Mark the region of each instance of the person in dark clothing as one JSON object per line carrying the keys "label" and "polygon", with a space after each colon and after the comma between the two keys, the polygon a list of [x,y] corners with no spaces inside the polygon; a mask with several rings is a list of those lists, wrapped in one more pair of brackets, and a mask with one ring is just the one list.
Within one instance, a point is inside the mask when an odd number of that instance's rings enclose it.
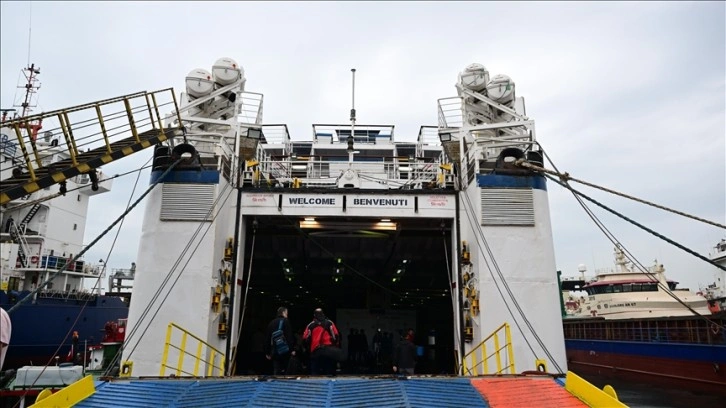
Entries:
{"label": "person in dark clothing", "polygon": [[393,372],[405,375],[413,375],[416,361],[416,351],[417,347],[414,343],[415,334],[413,329],[409,328],[405,337],[399,343],[394,350],[393,355]]}
{"label": "person in dark clothing", "polygon": [[309,349],[311,353],[310,360],[311,375],[335,375],[335,368],[336,360],[325,353],[324,348],[339,345],[339,333],[334,323],[325,316],[321,308],[314,310],[314,318],[312,322],[308,324],[303,336],[303,340],[310,343]]}
{"label": "person in dark clothing", "polygon": [[357,336],[358,332],[356,328],[351,328],[349,333],[347,337],[348,343],[348,362],[350,363],[351,369],[357,369],[356,364],[355,358],[357,351]]}
{"label": "person in dark clothing", "polygon": [[[295,346],[295,339],[291,325],[288,319],[288,309],[284,307],[280,307],[277,311],[277,317],[270,322],[267,328],[266,339],[264,346],[265,355],[268,360],[272,360],[273,364],[273,375],[279,375],[284,374],[289,363],[290,357],[296,355]],[[274,332],[278,330],[281,320],[284,337],[289,349],[286,353],[279,354],[274,346],[272,337]]]}

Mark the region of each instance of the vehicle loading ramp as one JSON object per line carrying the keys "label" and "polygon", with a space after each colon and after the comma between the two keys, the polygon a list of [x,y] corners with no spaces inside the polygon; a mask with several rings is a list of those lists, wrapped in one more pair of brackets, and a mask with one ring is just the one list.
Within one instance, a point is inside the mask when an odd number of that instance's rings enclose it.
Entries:
{"label": "vehicle loading ramp", "polygon": [[[425,407],[546,407],[569,408],[593,406],[598,407],[623,407],[619,401],[613,400],[597,403],[586,403],[563,385],[564,381],[550,376],[507,375],[503,376],[459,377],[401,377],[389,376],[369,378],[353,377],[266,378],[262,377],[240,377],[193,379],[169,378],[116,379],[95,382],[95,390],[84,395],[69,405],[81,408],[104,408],[112,406],[137,407],[263,407]],[[33,407],[52,406],[40,401]]]}

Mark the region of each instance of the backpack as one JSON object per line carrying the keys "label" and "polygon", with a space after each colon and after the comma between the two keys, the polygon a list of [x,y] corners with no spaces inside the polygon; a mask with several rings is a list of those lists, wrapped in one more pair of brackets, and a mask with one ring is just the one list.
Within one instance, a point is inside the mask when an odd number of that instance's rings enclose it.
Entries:
{"label": "backpack", "polygon": [[288,353],[290,349],[286,341],[282,328],[284,319],[280,319],[279,324],[277,330],[273,331],[271,338],[271,343],[273,351],[276,355],[282,355]]}

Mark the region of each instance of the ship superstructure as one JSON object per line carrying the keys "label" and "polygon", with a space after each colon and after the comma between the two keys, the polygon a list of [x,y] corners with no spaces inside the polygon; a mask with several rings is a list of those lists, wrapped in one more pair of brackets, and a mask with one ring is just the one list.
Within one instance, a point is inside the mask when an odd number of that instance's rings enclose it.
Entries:
{"label": "ship superstructure", "polygon": [[[612,389],[599,390],[567,370],[559,308],[555,298],[557,285],[545,179],[526,166],[543,164],[532,120],[526,116],[523,99],[515,96],[513,80],[503,74],[490,78],[485,66],[473,63],[460,74],[455,86],[458,96],[438,100],[438,125],[421,126],[416,139],[396,134],[394,125],[357,123],[354,96],[349,123],[313,124],[311,139],[294,139],[285,125],[263,123],[263,94],[248,91],[243,68],[230,58],[220,58],[211,68],[190,71],[179,105],[173,89],[145,91],[33,116],[36,120],[58,119],[64,140],[55,144],[70,157],[49,165],[38,158],[39,146],[31,130],[20,132],[22,121],[10,121],[22,152],[19,168],[3,181],[0,204],[16,205],[24,196],[60,184],[62,196],[74,177],[88,175],[94,192],[99,189],[98,167],[150,147],[154,150],[149,187],[111,226],[115,225],[143,199],[147,200],[137,261],[129,271],[116,271],[108,281],[118,296],[127,296],[125,280],[133,276],[134,286],[120,354],[102,363],[109,375],[120,360],[119,378],[94,382],[89,376],[50,396],[41,393],[42,404],[94,406],[123,403],[149,405],[186,401],[194,405],[227,406],[231,403],[262,405],[338,404],[491,406],[515,399],[540,406],[622,406]],[[338,364],[339,382],[325,378],[256,380],[267,371],[259,363],[260,335],[279,306],[287,306],[294,330],[300,333],[318,307],[336,322],[348,360]],[[391,376],[393,346],[409,328],[414,330],[417,354],[416,373],[433,379]],[[90,111],[95,116],[80,123],[69,120],[68,113]],[[195,378],[152,381],[126,379],[146,376]],[[289,401],[290,387],[305,390],[305,398]],[[162,116],[162,108],[174,105],[171,114]],[[253,376],[213,380],[241,374]],[[84,152],[76,142],[86,139]],[[91,126],[85,137],[77,132]]]}
{"label": "ship superstructure", "polygon": [[262,94],[247,91],[243,69],[233,60],[223,57],[209,71],[197,68],[188,75],[179,116],[168,117],[175,127],[183,123],[186,136],[155,148],[151,182],[162,184],[149,195],[141,240],[124,357],[135,376],[158,375],[162,360],[159,350],[171,321],[189,331],[217,350],[235,354],[279,305],[288,305],[298,325],[303,325],[314,308],[323,306],[345,334],[351,329],[364,329],[370,339],[378,327],[392,335],[406,327],[415,327],[427,349],[422,371],[460,373],[463,358],[506,321],[512,325],[514,356],[518,357],[517,370],[564,372],[566,366],[558,303],[522,301],[540,296],[551,300],[558,292],[545,179],[515,165],[518,159],[542,164],[542,155],[536,144],[534,122],[525,115],[523,99],[514,96],[514,82],[504,75],[491,78],[484,67],[475,63],[462,72],[457,83],[458,96],[439,100],[439,124],[421,127],[415,142],[398,141],[393,126],[356,124],[354,108],[350,124],[313,124],[312,139],[294,140],[284,124],[265,124],[262,118]]}

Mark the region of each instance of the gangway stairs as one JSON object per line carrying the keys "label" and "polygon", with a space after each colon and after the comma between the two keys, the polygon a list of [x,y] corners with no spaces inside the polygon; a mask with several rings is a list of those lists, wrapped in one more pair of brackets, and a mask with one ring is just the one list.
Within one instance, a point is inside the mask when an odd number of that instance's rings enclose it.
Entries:
{"label": "gangway stairs", "polygon": [[[109,163],[165,141],[184,134],[176,97],[172,88],[150,92],[144,91],[72,107],[6,121],[0,124],[16,137],[21,156],[17,159],[20,164],[13,169],[12,176],[0,181],[0,206],[39,190],[61,183],[61,194],[65,191],[65,180],[87,173],[96,189],[98,181],[95,169]],[[172,108],[175,121],[167,121],[166,129],[159,110],[165,107]],[[50,129],[38,134],[41,123],[43,129]]]}

